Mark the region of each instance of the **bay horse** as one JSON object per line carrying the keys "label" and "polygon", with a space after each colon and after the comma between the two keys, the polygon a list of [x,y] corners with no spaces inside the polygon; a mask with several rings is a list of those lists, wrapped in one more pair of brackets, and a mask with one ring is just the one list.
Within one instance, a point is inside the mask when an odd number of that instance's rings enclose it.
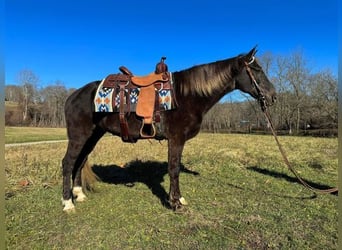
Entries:
{"label": "bay horse", "polygon": [[[180,208],[186,203],[181,194],[179,183],[180,166],[183,149],[186,141],[196,136],[199,132],[204,115],[226,94],[236,89],[248,94],[269,106],[275,101],[276,95],[275,88],[267,77],[255,56],[257,51],[255,47],[247,53],[232,58],[195,66],[187,69],[172,73],[174,90],[178,106],[172,110],[161,112],[162,132],[155,138],[159,140],[164,139],[168,140],[168,172],[170,180],[169,199],[170,207],[175,210]],[[93,98],[101,81],[94,81],[73,92],[65,102],[65,114],[68,139],[68,145],[66,153],[62,161],[63,175],[63,211],[71,211],[75,210],[74,201],[83,201],[86,197],[82,190],[82,169],[86,164],[87,158],[101,137],[107,132],[120,137],[119,113],[98,113],[94,112]],[[131,136],[136,140],[141,139],[139,131],[143,121],[135,113],[131,113],[127,119]]]}

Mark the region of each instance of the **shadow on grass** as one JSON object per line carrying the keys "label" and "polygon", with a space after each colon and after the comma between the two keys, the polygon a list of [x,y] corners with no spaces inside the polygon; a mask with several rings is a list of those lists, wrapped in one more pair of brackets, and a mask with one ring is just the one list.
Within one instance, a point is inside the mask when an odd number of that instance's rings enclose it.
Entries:
{"label": "shadow on grass", "polygon": [[[168,163],[166,162],[148,161],[144,162],[139,160],[135,160],[128,163],[123,167],[115,165],[94,165],[92,168],[93,172],[99,177],[101,181],[106,183],[113,184],[122,184],[128,187],[133,187],[135,183],[139,182],[145,184],[151,191],[155,196],[159,198],[162,205],[167,208],[171,208],[168,202],[168,194],[164,188],[161,184],[164,180],[164,176],[168,173]],[[199,173],[185,168],[184,165],[181,165],[181,172],[194,175],[199,175]]]}
{"label": "shadow on grass", "polygon": [[[292,177],[286,174],[258,167],[259,166],[251,166],[246,168],[249,170],[251,170],[257,172],[261,174],[270,176],[276,178],[283,179],[289,182],[294,183],[298,183],[302,185],[299,180],[295,177]],[[329,189],[333,188],[333,187],[326,185],[317,183],[304,179],[302,179],[306,182],[311,186],[317,189]],[[330,194],[333,195],[338,196],[338,192],[334,192]]]}

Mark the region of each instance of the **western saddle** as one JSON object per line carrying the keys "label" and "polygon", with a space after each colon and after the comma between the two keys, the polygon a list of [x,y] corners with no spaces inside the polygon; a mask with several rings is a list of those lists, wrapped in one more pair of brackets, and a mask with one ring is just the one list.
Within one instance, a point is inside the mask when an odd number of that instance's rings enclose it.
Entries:
{"label": "western saddle", "polygon": [[142,118],[142,125],[140,129],[140,136],[145,139],[154,138],[156,134],[156,129],[153,122],[160,123],[160,107],[158,90],[164,89],[171,90],[172,86],[170,82],[170,73],[168,72],[168,68],[164,61],[165,61],[166,57],[162,57],[160,62],[156,66],[155,71],[148,75],[144,76],[135,76],[124,66],[118,67],[123,74],[112,74],[106,77],[103,86],[105,88],[119,88],[119,97],[120,101],[119,110],[121,137],[123,141],[128,142],[135,142],[135,141],[130,134],[127,120],[127,116],[130,112],[130,99],[129,95],[130,91],[125,91],[131,89],[138,88],[140,89],[138,99],[136,106],[136,114]]}

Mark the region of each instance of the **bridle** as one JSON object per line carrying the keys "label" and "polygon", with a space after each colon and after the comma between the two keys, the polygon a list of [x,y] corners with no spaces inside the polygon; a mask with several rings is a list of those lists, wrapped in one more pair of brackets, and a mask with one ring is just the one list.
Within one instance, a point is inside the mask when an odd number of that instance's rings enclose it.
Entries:
{"label": "bridle", "polygon": [[267,109],[267,101],[263,92],[255,78],[251,70],[249,65],[250,65],[255,61],[255,57],[253,56],[250,62],[245,62],[246,70],[249,76],[250,77],[254,87],[256,89],[257,93],[258,94],[257,99],[260,105],[263,112]]}
{"label": "bridle", "polygon": [[309,184],[303,179],[300,176],[297,172],[291,165],[278,139],[268,108],[268,104],[264,94],[258,83],[255,78],[250,67],[250,65],[254,62],[255,58],[253,55],[251,62],[245,62],[246,70],[256,90],[258,95],[257,98],[259,103],[268,123],[270,126],[271,130],[282,156],[284,161],[288,168],[296,177],[303,186],[316,193],[321,193],[326,194],[338,192],[338,188],[337,187],[326,189],[320,189],[313,187]]}

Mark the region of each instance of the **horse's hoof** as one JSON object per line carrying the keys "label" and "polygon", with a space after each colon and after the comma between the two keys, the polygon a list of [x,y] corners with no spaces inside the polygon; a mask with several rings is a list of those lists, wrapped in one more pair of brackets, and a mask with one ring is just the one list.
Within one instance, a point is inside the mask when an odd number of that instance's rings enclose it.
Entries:
{"label": "horse's hoof", "polygon": [[87,198],[85,194],[83,193],[82,188],[83,187],[74,187],[72,192],[74,197],[77,202],[82,202],[86,200]]}
{"label": "horse's hoof", "polygon": [[188,210],[186,206],[180,205],[178,206],[177,206],[173,209],[174,213],[179,214],[183,214],[187,212]]}
{"label": "horse's hoof", "polygon": [[63,211],[67,213],[75,212],[75,207],[72,201],[72,199],[68,199],[70,200],[62,200],[62,204],[64,205]]}
{"label": "horse's hoof", "polygon": [[78,202],[83,202],[87,200],[87,198],[84,194],[83,196],[77,196],[75,200]]}
{"label": "horse's hoof", "polygon": [[179,212],[184,212],[184,206],[188,205],[188,204],[184,198],[184,197],[179,198],[181,199],[175,200],[170,202],[171,208],[174,210],[172,211]]}
{"label": "horse's hoof", "polygon": [[76,212],[76,211],[75,207],[71,208],[65,208],[64,206],[63,211],[64,212],[68,214],[71,214]]}

